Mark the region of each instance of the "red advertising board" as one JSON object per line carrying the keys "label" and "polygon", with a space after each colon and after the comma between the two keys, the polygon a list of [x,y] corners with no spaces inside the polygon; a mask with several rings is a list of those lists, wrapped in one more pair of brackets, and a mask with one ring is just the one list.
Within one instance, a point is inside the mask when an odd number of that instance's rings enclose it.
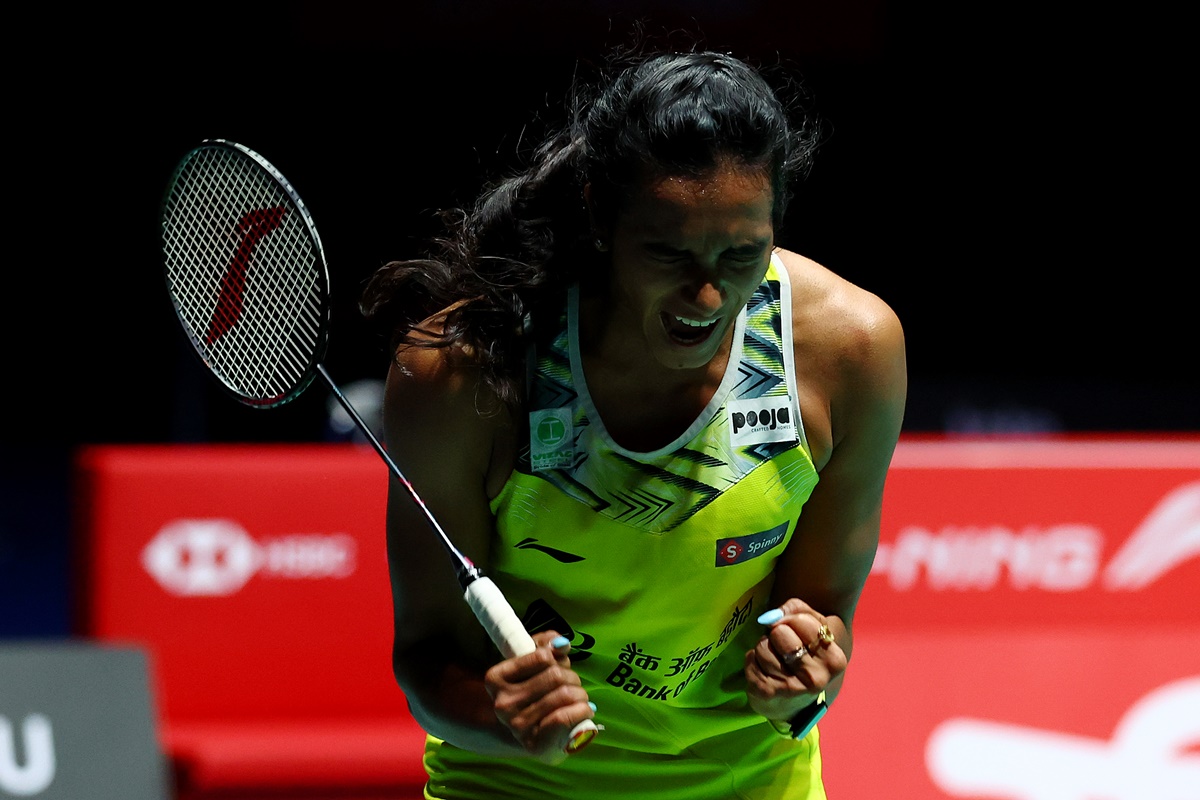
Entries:
{"label": "red advertising board", "polygon": [[856,617],[855,651],[844,690],[821,725],[829,796],[834,800],[887,797],[891,800],[1200,800],[1200,438],[1170,440],[963,441],[905,440],[897,450],[886,489],[881,545]]}
{"label": "red advertising board", "polygon": [[155,667],[162,680],[164,713],[172,719],[291,712],[303,692],[303,708],[334,715],[353,708],[383,715],[404,711],[404,702],[390,671],[390,592],[382,528],[388,469],[371,449],[356,446],[232,446],[91,448],[80,455],[81,496],[89,507],[84,545],[82,627],[96,638],[155,643]]}
{"label": "red advertising board", "polygon": [[[1200,436],[1168,439],[902,440],[887,483],[879,551],[855,620],[855,651],[843,691],[820,726],[830,800],[1200,800]],[[382,531],[387,471],[375,452],[355,445],[96,448],[81,454],[85,632],[101,639],[152,642],[168,738],[180,747],[210,748],[209,773],[311,776],[317,761],[288,754],[331,751],[327,744],[303,748],[296,743],[347,741],[345,721],[354,718],[355,754],[376,753],[363,775],[387,771],[396,751],[392,722],[405,725],[406,780],[419,782],[420,737],[389,672],[390,598]],[[273,764],[246,763],[247,741],[272,737],[273,721],[298,711],[329,723],[277,745]]]}
{"label": "red advertising board", "polygon": [[1200,623],[1200,438],[1171,441],[904,441],[896,452],[886,488],[880,548],[861,603],[859,624],[866,629],[899,625],[981,624],[991,627],[1040,620],[1044,623]]}
{"label": "red advertising board", "polygon": [[844,689],[820,725],[825,779],[829,800],[884,798],[892,800],[1193,800],[1200,798],[1200,623],[1188,626],[1115,624],[1087,626],[1055,625],[1037,617],[993,630],[948,629],[937,625],[892,630],[875,628],[859,637]]}
{"label": "red advertising board", "polygon": [[424,734],[410,714],[391,671],[391,601],[383,528],[388,470],[372,449],[354,445],[96,446],[79,453],[79,633],[91,639],[142,646],[149,656],[162,745],[173,764],[177,800],[198,800],[321,792],[370,800],[421,796]]}

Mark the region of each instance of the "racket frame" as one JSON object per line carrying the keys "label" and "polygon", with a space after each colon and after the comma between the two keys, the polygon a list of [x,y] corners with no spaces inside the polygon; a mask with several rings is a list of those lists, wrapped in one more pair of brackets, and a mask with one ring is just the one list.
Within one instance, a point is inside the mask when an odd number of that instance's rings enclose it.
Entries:
{"label": "racket frame", "polygon": [[173,283],[168,254],[164,277],[172,308],[193,351],[224,392],[248,407],[267,410],[278,407],[293,401],[305,392],[320,372],[319,368],[327,352],[331,311],[329,271],[324,246],[310,211],[292,184],[274,165],[258,152],[240,143],[227,139],[214,138],[203,140],[184,155],[173,170],[160,205],[160,220],[164,251],[169,250],[174,233],[170,226],[174,224],[176,207],[175,199],[182,178],[202,152],[227,150],[262,169],[273,180],[297,215],[310,240],[314,261],[318,306],[314,319],[315,341],[303,368],[290,387],[278,394],[265,397],[249,394],[228,381],[210,356],[209,348],[201,341],[202,336],[191,323],[179,300]]}

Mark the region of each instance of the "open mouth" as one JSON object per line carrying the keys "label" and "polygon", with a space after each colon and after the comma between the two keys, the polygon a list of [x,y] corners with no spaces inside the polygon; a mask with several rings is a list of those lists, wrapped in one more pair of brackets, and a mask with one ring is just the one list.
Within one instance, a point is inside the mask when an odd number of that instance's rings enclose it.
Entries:
{"label": "open mouth", "polygon": [[673,342],[685,346],[695,346],[707,341],[718,327],[719,319],[699,320],[671,314],[663,314],[664,327],[669,337]]}

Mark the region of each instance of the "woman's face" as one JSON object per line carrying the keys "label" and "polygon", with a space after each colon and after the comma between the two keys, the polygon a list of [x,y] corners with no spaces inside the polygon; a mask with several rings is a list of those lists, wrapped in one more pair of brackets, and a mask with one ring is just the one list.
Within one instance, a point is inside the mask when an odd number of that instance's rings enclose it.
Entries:
{"label": "woman's face", "polygon": [[766,272],[774,244],[772,216],[773,190],[765,171],[727,163],[700,177],[665,177],[652,180],[617,212],[611,233],[612,324],[621,338],[651,355],[660,365],[672,369],[702,368],[716,356],[730,336],[736,316],[747,303]]}

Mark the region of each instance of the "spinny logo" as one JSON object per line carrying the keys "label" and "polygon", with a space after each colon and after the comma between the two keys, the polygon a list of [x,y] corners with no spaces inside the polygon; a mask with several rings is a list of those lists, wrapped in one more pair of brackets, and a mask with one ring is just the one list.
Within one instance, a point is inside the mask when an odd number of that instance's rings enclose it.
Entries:
{"label": "spinny logo", "polygon": [[745,536],[718,540],[716,544],[716,553],[715,566],[719,568],[747,561],[762,555],[780,543],[784,539],[789,523],[785,522],[769,530]]}

